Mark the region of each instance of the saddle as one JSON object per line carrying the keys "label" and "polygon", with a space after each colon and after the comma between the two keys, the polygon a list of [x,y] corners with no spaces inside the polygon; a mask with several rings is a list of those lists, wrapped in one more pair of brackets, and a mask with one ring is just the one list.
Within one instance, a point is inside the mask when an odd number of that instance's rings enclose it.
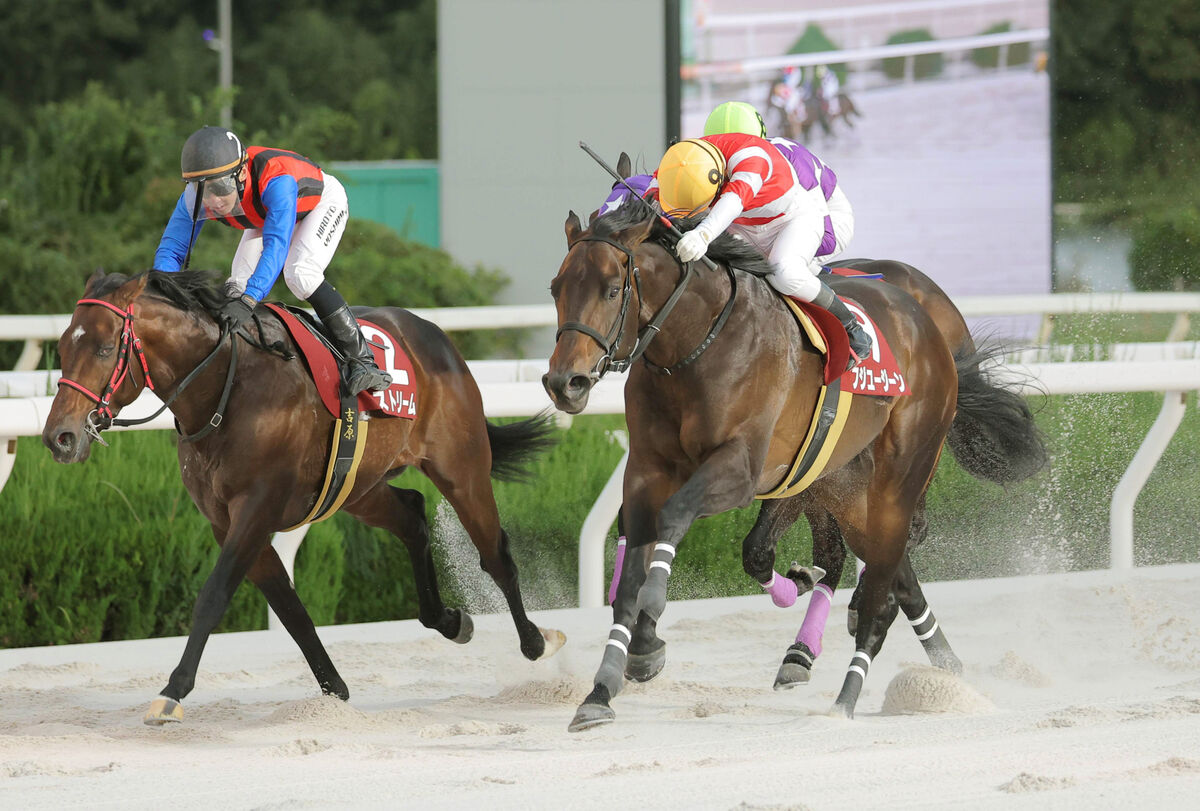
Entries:
{"label": "saddle", "polygon": [[[825,359],[823,384],[819,391],[812,421],[787,473],[776,487],[756,497],[760,499],[786,498],[800,493],[821,475],[841,435],[854,396],[901,396],[911,393],[884,336],[865,312],[853,301],[843,298],[847,306],[863,324],[874,344],[872,353],[853,369],[844,372],[849,352],[849,341],[845,330],[836,317],[824,309],[786,296],[781,296],[797,320],[799,326],[813,346]],[[849,269],[839,268],[831,272],[849,276],[872,276]]]}

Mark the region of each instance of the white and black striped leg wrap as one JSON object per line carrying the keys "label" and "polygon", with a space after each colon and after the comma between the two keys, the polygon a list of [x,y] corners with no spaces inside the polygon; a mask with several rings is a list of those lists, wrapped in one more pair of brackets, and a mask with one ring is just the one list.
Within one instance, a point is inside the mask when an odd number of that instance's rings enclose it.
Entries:
{"label": "white and black striped leg wrap", "polygon": [[622,685],[625,667],[628,656],[628,647],[631,641],[631,632],[627,627],[618,623],[611,626],[609,637],[607,641],[601,664],[596,676],[595,683],[604,686],[608,689],[610,696],[615,696]]}
{"label": "white and black striped leg wrap", "polygon": [[937,621],[927,603],[924,610],[917,618],[909,620],[918,639],[924,645],[930,642],[939,629]]}
{"label": "white and black striped leg wrap", "polygon": [[674,546],[666,543],[656,543],[649,567],[648,575],[655,575],[656,570],[660,570],[666,577],[669,577],[673,560],[676,554],[676,550]]}
{"label": "white and black striped leg wrap", "polygon": [[864,651],[857,649],[852,658],[851,663],[848,668],[848,675],[855,674],[859,677],[860,683],[865,682],[865,678],[869,670],[871,663],[871,656]]}

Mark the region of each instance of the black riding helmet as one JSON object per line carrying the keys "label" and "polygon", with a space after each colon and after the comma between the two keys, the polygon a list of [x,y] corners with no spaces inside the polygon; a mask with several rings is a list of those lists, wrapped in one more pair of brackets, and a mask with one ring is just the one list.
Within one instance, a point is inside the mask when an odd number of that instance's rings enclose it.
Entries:
{"label": "black riding helmet", "polygon": [[211,194],[225,195],[233,192],[238,185],[237,176],[247,157],[245,149],[236,135],[225,127],[205,126],[193,133],[184,144],[181,155],[181,171],[183,180],[189,182],[203,182],[206,191]]}

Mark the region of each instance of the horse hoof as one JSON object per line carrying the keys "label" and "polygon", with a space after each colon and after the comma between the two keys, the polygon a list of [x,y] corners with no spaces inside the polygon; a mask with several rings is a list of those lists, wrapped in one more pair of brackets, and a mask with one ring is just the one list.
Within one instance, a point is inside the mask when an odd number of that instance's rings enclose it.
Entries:
{"label": "horse hoof", "polygon": [[628,655],[624,672],[625,678],[635,682],[646,682],[657,676],[665,666],[665,643],[662,643],[657,649],[650,652],[637,654],[632,653]]}
{"label": "horse hoof", "polygon": [[545,648],[538,660],[547,659],[553,655],[565,645],[566,638],[564,633],[555,629],[544,629],[539,627],[539,631],[545,642]]}
{"label": "horse hoof", "polygon": [[349,697],[348,687],[344,683],[339,681],[337,684],[325,684],[321,685],[321,690],[324,695],[329,695],[337,698],[343,701],[348,701]]}
{"label": "horse hoof", "polygon": [[963,671],[963,665],[960,659],[951,652],[947,651],[943,653],[931,654],[930,657],[931,664],[935,667],[949,672],[955,675],[962,675]]}
{"label": "horse hoof", "polygon": [[784,663],[779,669],[772,689],[778,691],[787,690],[809,682],[811,678],[811,669],[798,664]]}
{"label": "horse hoof", "polygon": [[811,567],[805,567],[797,562],[793,562],[787,572],[785,576],[796,584],[798,591],[798,596],[812,591],[816,584],[824,578],[826,571],[821,567],[815,565]]}
{"label": "horse hoof", "polygon": [[458,608],[460,619],[460,628],[458,634],[454,637],[452,641],[458,644],[467,644],[473,637],[474,627],[472,618],[468,613]]}
{"label": "horse hoof", "polygon": [[843,718],[847,720],[852,720],[854,716],[854,709],[853,705],[849,705],[841,702],[835,702],[828,714],[829,717],[838,718]]}
{"label": "horse hoof", "polygon": [[568,732],[577,732],[610,723],[615,720],[615,713],[607,704],[595,704],[585,703],[580,706],[568,728]]}
{"label": "horse hoof", "polygon": [[183,720],[183,708],[179,702],[164,696],[158,696],[151,704],[143,719],[144,724],[154,726],[162,726],[168,723],[177,723]]}
{"label": "horse hoof", "polygon": [[806,644],[798,642],[789,647],[774,682],[774,689],[777,691],[789,689],[798,685],[808,683],[811,677],[811,668],[815,659],[814,655]]}

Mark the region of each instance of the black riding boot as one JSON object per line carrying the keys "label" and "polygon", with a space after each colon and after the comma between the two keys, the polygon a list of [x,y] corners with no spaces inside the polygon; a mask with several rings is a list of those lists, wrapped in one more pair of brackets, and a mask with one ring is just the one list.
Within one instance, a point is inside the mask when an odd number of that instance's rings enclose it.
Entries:
{"label": "black riding boot", "polygon": [[848,335],[851,353],[847,366],[847,370],[852,369],[868,356],[873,346],[872,341],[856,318],[849,310],[843,301],[836,296],[830,287],[822,281],[821,290],[812,302],[833,314],[841,323]]}
{"label": "black riding boot", "polygon": [[356,395],[363,390],[383,391],[391,384],[391,377],[380,370],[375,362],[369,346],[363,337],[358,323],[344,299],[328,282],[324,283],[307,299],[322,322],[331,341],[347,360],[348,374],[347,386],[349,395]]}

